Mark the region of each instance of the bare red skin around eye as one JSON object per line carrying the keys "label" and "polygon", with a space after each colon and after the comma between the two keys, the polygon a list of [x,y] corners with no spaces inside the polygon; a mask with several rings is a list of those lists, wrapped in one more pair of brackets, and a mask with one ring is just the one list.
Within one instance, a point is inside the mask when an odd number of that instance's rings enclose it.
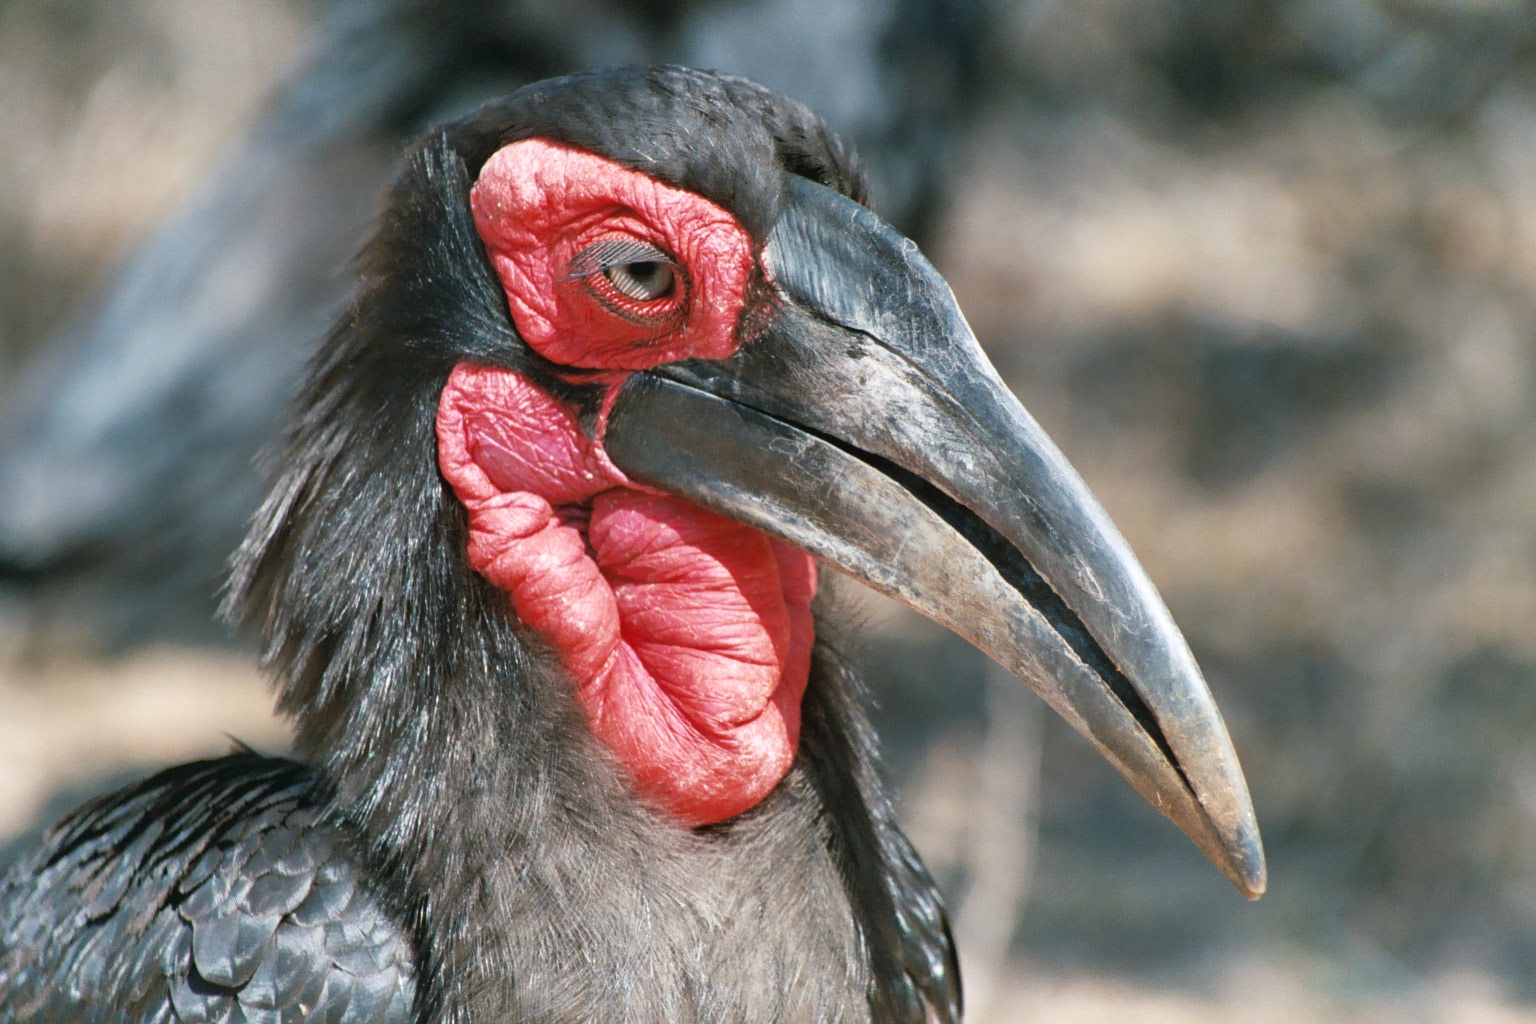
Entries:
{"label": "bare red skin around eye", "polygon": [[[508,594],[518,617],[545,637],[559,654],[594,733],[628,768],[638,792],[688,826],[716,823],[757,805],[788,772],[796,751],[813,639],[814,559],[795,548],[679,499],[634,487],[581,428],[573,412],[518,373],[461,362],[450,374],[438,410],[439,466],[469,515],[468,557],[476,571]],[[568,365],[628,372],[683,357],[723,358],[735,350],[734,329],[752,259],[747,237],[731,216],[707,201],[586,153],[537,139],[508,145],[489,160],[471,195],[476,223],[502,281],[519,334],[543,356]],[[688,285],[655,309],[630,308],[586,281],[565,279],[569,261],[592,243],[619,235],[644,239],[675,257]]]}
{"label": "bare red skin around eye", "polygon": [[[505,146],[487,161],[471,193],[472,216],[504,288],[518,333],[536,351],[559,364],[587,368],[638,370],[685,357],[723,358],[735,351],[735,326],[752,263],[752,248],[748,235],[728,212],[707,200],[590,153],[540,139],[528,139]],[[631,239],[650,243],[672,257],[683,274],[670,298],[659,302],[638,303],[616,292],[600,274],[571,277],[571,260],[594,244],[612,239]]]}

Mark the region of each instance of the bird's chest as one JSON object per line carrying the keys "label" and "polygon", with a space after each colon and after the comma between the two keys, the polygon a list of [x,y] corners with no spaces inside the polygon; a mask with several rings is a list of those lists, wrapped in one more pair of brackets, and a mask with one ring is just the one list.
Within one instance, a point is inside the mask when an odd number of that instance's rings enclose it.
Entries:
{"label": "bird's chest", "polygon": [[525,1021],[728,1022],[868,1022],[867,966],[845,887],[815,827],[793,807],[783,807],[712,835],[623,833],[597,842],[573,833],[522,862],[507,862],[484,881],[485,914],[468,905],[460,919],[478,924],[454,930],[460,941],[439,962],[455,980],[444,1002],[444,1019]]}

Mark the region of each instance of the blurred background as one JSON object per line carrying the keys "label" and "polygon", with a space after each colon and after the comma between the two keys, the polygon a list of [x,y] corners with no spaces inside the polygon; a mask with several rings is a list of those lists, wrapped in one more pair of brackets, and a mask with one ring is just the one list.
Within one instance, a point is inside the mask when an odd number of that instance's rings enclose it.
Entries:
{"label": "blurred background", "polygon": [[1078,737],[958,639],[848,584],[867,626],[863,650],[905,824],[950,895],[974,1021],[1536,1021],[1536,9],[1512,0],[956,0],[441,0],[0,0],[0,858],[88,794],[239,740],[277,752],[287,740],[247,651],[211,619],[220,568],[260,490],[251,460],[348,285],[348,263],[394,155],[424,127],[521,83],[594,63],[672,60],[743,74],[804,99],[855,140],[871,164],[876,208],[918,239],[946,275],[999,370],[1088,480],[1161,589],[1207,673],[1248,772],[1271,862],[1270,895],[1248,905]]}

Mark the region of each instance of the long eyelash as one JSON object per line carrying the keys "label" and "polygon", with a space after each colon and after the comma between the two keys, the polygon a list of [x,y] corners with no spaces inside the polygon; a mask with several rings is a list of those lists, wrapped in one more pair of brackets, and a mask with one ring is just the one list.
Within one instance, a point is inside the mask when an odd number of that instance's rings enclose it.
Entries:
{"label": "long eyelash", "polygon": [[636,239],[615,238],[596,243],[575,256],[568,266],[566,276],[561,280],[570,280],[589,276],[627,263],[648,262],[664,263],[676,267],[675,261],[665,252],[652,244]]}

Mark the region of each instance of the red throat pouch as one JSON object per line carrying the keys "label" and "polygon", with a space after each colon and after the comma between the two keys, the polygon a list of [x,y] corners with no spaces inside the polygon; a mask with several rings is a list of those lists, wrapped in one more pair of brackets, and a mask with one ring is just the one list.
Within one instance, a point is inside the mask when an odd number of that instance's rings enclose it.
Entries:
{"label": "red throat pouch", "polygon": [[507,593],[517,616],[550,643],[570,676],[593,733],[625,764],[639,793],[690,827],[718,822],[757,805],[788,772],[795,754],[813,641],[811,606],[817,584],[814,560],[791,546],[679,499],[632,487],[581,430],[574,414],[526,378],[508,371],[460,363],[443,392],[438,413],[439,465],[469,516],[468,558],[476,571]]}

